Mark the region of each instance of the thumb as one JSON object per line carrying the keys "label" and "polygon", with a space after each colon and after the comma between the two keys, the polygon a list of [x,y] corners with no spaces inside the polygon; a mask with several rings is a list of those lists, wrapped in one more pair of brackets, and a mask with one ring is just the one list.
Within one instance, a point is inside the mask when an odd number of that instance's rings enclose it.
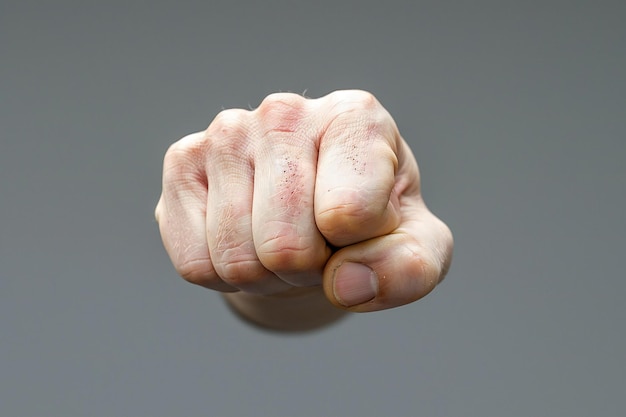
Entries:
{"label": "thumb", "polygon": [[390,234],[378,237],[342,248],[329,259],[324,271],[324,290],[327,298],[338,307],[356,312],[364,312],[382,310],[400,306],[416,301],[431,292],[444,277],[451,262],[453,242],[452,235],[447,226],[427,209],[421,200],[408,220]]}

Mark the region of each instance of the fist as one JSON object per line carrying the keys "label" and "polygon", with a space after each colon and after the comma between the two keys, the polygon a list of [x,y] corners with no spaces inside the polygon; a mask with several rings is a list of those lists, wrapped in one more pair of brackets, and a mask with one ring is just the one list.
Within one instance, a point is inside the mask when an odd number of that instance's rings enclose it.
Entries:
{"label": "fist", "polygon": [[401,136],[391,116],[371,94],[361,91],[338,91],[318,99],[307,99],[295,94],[271,94],[254,110],[231,109],[220,112],[205,131],[189,135],[171,146],[164,158],[162,195],[156,208],[156,216],[164,245],[177,272],[188,281],[217,291],[267,295],[283,293],[295,287],[320,287],[331,304],[352,311],[372,311],[395,307],[415,301],[430,292],[445,276],[451,261],[453,241],[449,228],[428,210],[421,196],[418,166],[410,149]]}

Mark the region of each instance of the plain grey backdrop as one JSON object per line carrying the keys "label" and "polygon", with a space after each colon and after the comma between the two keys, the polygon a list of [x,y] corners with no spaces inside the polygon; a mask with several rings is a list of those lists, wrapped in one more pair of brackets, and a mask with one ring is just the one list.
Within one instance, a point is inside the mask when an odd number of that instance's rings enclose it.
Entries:
{"label": "plain grey backdrop", "polygon": [[[625,280],[626,237],[626,4],[622,1],[275,1],[0,1],[0,415],[9,416],[623,416],[626,387]],[[456,238],[455,257],[449,277],[429,296],[415,304],[385,312],[356,315],[322,332],[282,337],[246,326],[229,313],[219,295],[179,280],[163,249],[152,213],[160,192],[162,158],[168,146],[186,134],[204,129],[223,107],[255,107],[269,92],[290,91],[317,97],[345,87],[371,90],[391,113],[420,161],[425,199],[433,211],[451,226]]]}

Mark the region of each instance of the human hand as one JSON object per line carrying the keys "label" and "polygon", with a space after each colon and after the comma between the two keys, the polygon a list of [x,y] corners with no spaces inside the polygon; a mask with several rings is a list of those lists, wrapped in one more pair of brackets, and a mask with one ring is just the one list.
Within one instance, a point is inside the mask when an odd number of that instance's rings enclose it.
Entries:
{"label": "human hand", "polygon": [[164,245],[178,273],[189,282],[222,292],[238,292],[259,296],[283,293],[295,287],[322,286],[326,299],[341,309],[357,312],[382,310],[410,303],[426,295],[443,279],[451,263],[453,240],[449,228],[428,210],[421,196],[418,167],[410,148],[402,138],[391,116],[370,93],[352,90],[335,92],[318,99],[307,99],[295,94],[281,93],[269,95],[256,110],[229,109],[218,114],[206,131],[189,135],[172,145],[164,157],[163,191],[155,212]]}

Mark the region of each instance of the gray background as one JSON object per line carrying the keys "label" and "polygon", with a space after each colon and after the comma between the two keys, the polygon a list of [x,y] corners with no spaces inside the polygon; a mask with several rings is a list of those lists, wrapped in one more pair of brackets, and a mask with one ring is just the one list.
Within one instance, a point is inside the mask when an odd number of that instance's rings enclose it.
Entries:
{"label": "gray background", "polygon": [[[0,2],[0,415],[5,416],[589,416],[622,416],[626,405],[625,275],[623,265],[626,246],[626,3],[621,1],[571,2],[317,1],[303,3],[282,1],[125,2],[7,1]],[[162,157],[169,144],[190,132],[204,129],[221,108],[256,106],[268,92],[293,91],[316,97],[344,87],[371,90],[392,114],[420,161],[427,203],[455,232],[455,257],[450,275],[434,293],[417,303],[391,311],[355,316],[319,333],[282,337],[252,329],[233,317],[216,294],[178,279],[161,245],[152,211],[159,195]]]}

